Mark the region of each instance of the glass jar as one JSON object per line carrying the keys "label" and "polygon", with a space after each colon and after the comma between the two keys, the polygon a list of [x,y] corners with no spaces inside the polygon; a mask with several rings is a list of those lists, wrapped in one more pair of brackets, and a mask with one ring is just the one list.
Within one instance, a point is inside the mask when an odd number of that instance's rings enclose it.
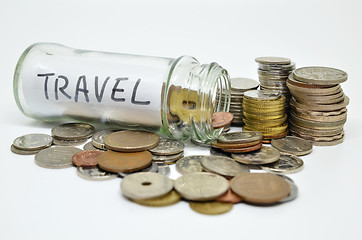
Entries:
{"label": "glass jar", "polygon": [[141,128],[165,134],[176,139],[185,139],[191,136],[195,141],[204,142],[215,138],[221,133],[222,129],[213,129],[211,123],[211,116],[213,112],[229,110],[230,100],[230,83],[227,71],[215,63],[201,65],[196,59],[190,56],[182,56],[177,59],[82,50],[70,48],[62,45],[51,43],[36,43],[27,48],[21,56],[17,64],[14,76],[14,94],[18,107],[26,116],[45,121],[76,120],[117,124],[130,128]]}

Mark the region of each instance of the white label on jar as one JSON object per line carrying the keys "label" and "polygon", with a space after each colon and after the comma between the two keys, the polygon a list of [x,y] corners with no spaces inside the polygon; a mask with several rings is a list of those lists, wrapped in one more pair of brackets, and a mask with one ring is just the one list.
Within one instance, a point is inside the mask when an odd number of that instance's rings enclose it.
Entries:
{"label": "white label on jar", "polygon": [[171,59],[96,52],[83,52],[64,55],[42,54],[36,53],[30,54],[24,60],[20,76],[22,84],[22,92],[23,96],[22,103],[24,110],[32,115],[43,116],[44,118],[55,117],[60,115],[78,118],[89,118],[121,123],[138,124],[148,126],[161,126],[161,95],[163,84],[167,76]]}

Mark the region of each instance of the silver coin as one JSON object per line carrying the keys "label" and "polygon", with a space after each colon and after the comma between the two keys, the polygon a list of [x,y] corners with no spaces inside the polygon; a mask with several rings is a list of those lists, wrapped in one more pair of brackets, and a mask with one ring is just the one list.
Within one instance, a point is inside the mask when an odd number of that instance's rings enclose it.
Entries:
{"label": "silver coin", "polygon": [[167,138],[160,138],[159,145],[156,147],[148,150],[153,154],[160,155],[174,155],[184,151],[185,146],[184,143],[180,141]]}
{"label": "silver coin", "polygon": [[231,78],[230,80],[231,86],[231,90],[235,90],[236,91],[240,90],[243,91],[247,90],[256,89],[259,87],[259,83],[255,80],[248,78]]}
{"label": "silver coin", "polygon": [[280,159],[280,152],[276,149],[272,147],[262,146],[260,150],[255,151],[248,153],[235,153],[231,155],[233,159],[237,161],[238,162],[245,164],[258,164],[256,165],[262,164],[266,164],[274,162]]}
{"label": "silver coin", "polygon": [[78,146],[84,144],[87,140],[88,139],[84,139],[70,140],[58,139],[54,137],[53,139],[53,143],[54,145],[63,146]]}
{"label": "silver coin", "polygon": [[310,142],[304,139],[294,136],[286,136],[286,137],[278,139],[272,139],[271,141],[271,145],[275,148],[279,150],[280,152],[284,152],[292,154],[297,156],[301,156],[309,154],[312,150],[313,146]]}
{"label": "silver coin", "polygon": [[176,162],[176,170],[181,174],[186,174],[196,172],[202,172],[203,170],[203,168],[200,162],[203,158],[207,157],[208,156],[200,155],[194,155],[190,156],[187,156],[180,159]]}
{"label": "silver coin", "polygon": [[89,168],[77,167],[77,172],[78,176],[84,179],[89,180],[99,181],[110,180],[118,177],[118,175],[113,173],[107,172],[99,168]]}
{"label": "silver coin", "polygon": [[158,197],[162,196],[170,192],[173,188],[173,181],[167,177],[163,175],[157,173],[145,172],[141,172],[139,173],[135,173],[125,177],[121,183],[121,190],[123,194],[127,197],[131,199],[146,199]]}
{"label": "silver coin", "polygon": [[245,143],[257,141],[262,139],[264,137],[263,136],[260,132],[252,131],[240,131],[236,132],[224,133],[218,137],[217,141],[223,143]]}
{"label": "silver coin", "polygon": [[227,180],[223,177],[216,174],[211,173],[199,172],[191,173],[183,175],[175,180],[175,190],[184,198],[188,200],[199,201],[206,201],[213,200],[225,193],[229,188],[229,184]]}
{"label": "silver coin", "polygon": [[292,62],[291,63],[286,65],[284,64],[285,65],[275,64],[276,65],[268,64],[260,64],[258,65],[259,69],[266,70],[287,70],[291,71],[295,69],[295,64],[296,63]]}
{"label": "silver coin", "polygon": [[56,126],[51,131],[53,137],[59,139],[68,140],[72,140],[85,139],[89,138],[94,134],[95,130],[93,126],[89,124],[85,123],[67,123]]}
{"label": "silver coin", "polygon": [[215,173],[223,176],[227,178],[231,178],[237,175],[250,172],[249,168],[236,162],[236,161],[231,158],[227,157],[215,156],[209,156],[202,158],[200,161],[203,168],[209,172]]}
{"label": "silver coin", "polygon": [[164,162],[171,162],[176,161],[181,158],[183,157],[184,153],[185,152],[181,152],[173,155],[154,155],[153,153],[152,158],[153,161]]}
{"label": "silver coin", "polygon": [[262,64],[266,64],[277,65],[275,64],[284,65],[291,64],[291,60],[289,58],[279,57],[267,56],[269,57],[259,57],[255,59],[256,62]]}
{"label": "silver coin", "polygon": [[272,163],[261,165],[261,169],[265,171],[274,173],[283,174],[289,174],[298,172],[302,170],[304,164],[303,160],[298,157],[294,155],[283,153],[281,153],[280,156],[279,160]]}
{"label": "silver coin", "polygon": [[331,84],[338,84],[343,82],[347,80],[348,76],[347,73],[341,70],[333,68],[325,67],[314,66],[310,67],[305,67],[296,69],[293,73],[294,78],[299,81],[318,85],[319,84],[326,85]]}
{"label": "silver coin", "polygon": [[93,142],[89,142],[87,143],[83,146],[83,150],[93,150],[104,151],[102,152],[106,151],[95,147],[92,143]]}
{"label": "silver coin", "polygon": [[231,154],[225,152],[220,149],[215,148],[211,148],[210,150],[210,154],[216,156],[229,157],[230,159],[231,155]]}
{"label": "silver coin", "polygon": [[23,155],[33,155],[39,152],[41,150],[22,150],[17,148],[12,144],[10,149],[11,149],[12,152],[16,154]]}
{"label": "silver coin", "polygon": [[107,149],[104,143],[104,139],[110,134],[115,132],[117,130],[111,129],[106,129],[94,133],[92,137],[92,142],[93,146],[94,146],[99,149],[106,150],[108,150]]}
{"label": "silver coin", "polygon": [[28,135],[24,135],[17,138],[13,141],[13,146],[21,150],[39,150],[48,147],[52,145],[53,139],[50,135],[44,134],[26,134]]}
{"label": "silver coin", "polygon": [[40,151],[35,155],[35,163],[40,166],[46,168],[50,168],[54,169],[61,168],[65,168],[73,166],[72,162],[72,158],[75,153],[82,151],[81,149],[73,147],[59,146],[55,146],[53,147],[47,148]]}
{"label": "silver coin", "polygon": [[244,97],[247,98],[259,100],[275,100],[280,98],[281,94],[279,91],[267,90],[251,90],[244,93]]}
{"label": "silver coin", "polygon": [[171,175],[170,174],[170,168],[167,164],[163,163],[157,163],[158,167],[158,169],[157,173],[167,176]]}
{"label": "silver coin", "polygon": [[285,198],[281,200],[280,200],[276,203],[283,203],[291,201],[297,198],[298,194],[298,188],[296,184],[295,184],[293,180],[286,176],[282,175],[277,175],[283,178],[289,183],[290,187],[290,191],[289,195]]}
{"label": "silver coin", "polygon": [[120,172],[119,171],[118,175],[123,178],[131,174],[133,174],[139,172],[152,172],[156,173],[158,170],[158,164],[154,162],[152,162],[149,166],[143,169],[137,171],[124,173]]}

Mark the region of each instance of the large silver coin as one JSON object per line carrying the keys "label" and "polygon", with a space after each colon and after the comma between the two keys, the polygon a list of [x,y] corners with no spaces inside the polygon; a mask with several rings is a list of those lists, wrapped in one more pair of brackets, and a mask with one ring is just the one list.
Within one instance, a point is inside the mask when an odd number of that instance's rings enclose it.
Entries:
{"label": "large silver coin", "polygon": [[286,137],[278,139],[272,139],[271,141],[271,145],[275,148],[282,152],[289,153],[297,156],[301,156],[309,154],[312,150],[313,146],[310,142],[304,139],[294,136],[286,136]]}
{"label": "large silver coin", "polygon": [[168,164],[162,163],[157,163],[158,167],[158,169],[157,173],[167,176],[171,175],[170,174],[170,166],[169,168]]}
{"label": "large silver coin", "polygon": [[123,178],[131,174],[133,174],[137,172],[152,172],[156,173],[158,170],[158,164],[154,162],[152,162],[149,166],[145,168],[138,171],[133,172],[129,172],[125,173],[119,172],[118,175]]}
{"label": "large silver coin", "polygon": [[47,148],[40,151],[35,155],[35,163],[40,166],[46,168],[50,168],[54,169],[61,168],[65,168],[73,166],[72,162],[72,158],[75,153],[82,151],[81,149],[73,147],[59,146],[54,146],[56,147]]}
{"label": "large silver coin", "polygon": [[106,145],[105,147],[104,139],[110,134],[115,132],[117,130],[111,129],[106,129],[97,132],[93,134],[92,138],[92,142],[93,146],[94,146],[99,149],[106,150],[107,150]]}
{"label": "large silver coin", "polygon": [[26,134],[28,135],[24,135],[17,138],[13,141],[13,146],[21,150],[39,150],[48,147],[52,145],[53,139],[50,135],[44,134]]}
{"label": "large silver coin", "polygon": [[62,124],[55,127],[51,130],[52,136],[58,139],[68,140],[72,140],[85,139],[89,138],[93,135],[95,130],[93,126],[89,124],[85,123],[64,123],[66,124]]}
{"label": "large silver coin", "polygon": [[276,149],[272,147],[262,146],[263,147],[259,150],[253,152],[247,153],[235,153],[231,155],[233,159],[237,161],[238,162],[245,164],[258,164],[256,165],[272,163],[280,159],[280,152]]}
{"label": "large silver coin", "polygon": [[221,134],[218,138],[217,141],[223,143],[245,143],[257,141],[262,139],[264,137],[263,136],[260,132],[252,131],[238,131],[240,132],[235,132],[225,133]]}
{"label": "large silver coin", "polygon": [[201,159],[201,166],[209,172],[215,173],[223,176],[227,178],[231,178],[237,175],[250,172],[249,168],[236,162],[236,161],[231,158],[218,156],[208,156],[206,157]]}
{"label": "large silver coin", "polygon": [[175,186],[175,190],[184,198],[189,200],[198,201],[206,201],[213,200],[220,196],[226,192],[227,192],[229,188],[229,184],[227,180],[223,177],[216,174],[210,173],[203,173],[197,172],[199,173],[191,173],[183,175],[176,179]]}
{"label": "large silver coin", "polygon": [[87,180],[100,181],[108,180],[113,179],[118,177],[118,175],[116,174],[104,171],[102,169],[98,168],[87,168],[79,167],[78,166],[77,171],[78,176],[82,178]]}
{"label": "large silver coin", "polygon": [[301,171],[303,168],[304,163],[303,160],[298,157],[294,155],[283,153],[281,153],[279,160],[275,162],[259,166],[263,169],[262,170],[269,172],[281,174],[289,174]]}
{"label": "large silver coin", "polygon": [[248,98],[258,100],[275,100],[279,98],[280,98],[281,94],[280,91],[266,90],[251,90],[244,93],[244,98]]}
{"label": "large silver coin", "polygon": [[203,158],[207,157],[208,156],[200,155],[194,155],[190,156],[187,156],[180,159],[176,162],[176,169],[180,174],[184,174],[196,172],[202,172],[203,170],[203,168],[200,162]]}
{"label": "large silver coin", "polygon": [[146,199],[158,197],[162,196],[170,192],[173,188],[173,181],[167,177],[163,175],[157,173],[143,172],[135,173],[128,176],[123,179],[121,183],[121,190],[124,195],[129,198],[134,199]]}
{"label": "large silver coin", "polygon": [[165,138],[160,138],[159,145],[156,147],[148,150],[153,154],[160,155],[172,155],[177,154],[184,151],[185,145],[181,141]]}
{"label": "large silver coin", "polygon": [[318,85],[319,84],[325,85],[328,84],[338,84],[343,82],[347,80],[348,76],[347,73],[341,70],[333,68],[325,67],[313,66],[311,67],[305,67],[296,69],[293,73],[294,78],[302,82],[314,84]]}
{"label": "large silver coin", "polygon": [[290,187],[290,191],[289,195],[285,198],[281,200],[280,200],[276,203],[283,203],[291,201],[295,199],[298,195],[298,188],[296,184],[295,184],[293,180],[286,176],[282,175],[277,175],[283,178],[289,183]]}
{"label": "large silver coin", "polygon": [[231,86],[231,90],[240,91],[242,91],[256,89],[259,87],[259,83],[255,80],[248,78],[231,78],[230,80]]}

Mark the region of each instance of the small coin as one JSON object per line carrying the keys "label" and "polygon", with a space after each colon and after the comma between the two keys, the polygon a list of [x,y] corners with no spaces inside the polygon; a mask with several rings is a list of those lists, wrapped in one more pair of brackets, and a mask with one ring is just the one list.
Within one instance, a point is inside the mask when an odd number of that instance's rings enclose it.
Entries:
{"label": "small coin", "polygon": [[304,164],[303,160],[298,157],[294,155],[283,153],[281,153],[281,155],[278,161],[269,164],[261,165],[262,170],[269,172],[281,174],[289,174],[298,172],[302,170]]}
{"label": "small coin", "polygon": [[245,164],[258,164],[256,165],[271,163],[276,161],[279,160],[280,156],[280,152],[274,148],[272,147],[262,146],[261,149],[253,152],[247,153],[234,153],[231,155],[233,159],[237,161],[238,162]]}
{"label": "small coin", "polygon": [[336,139],[329,141],[313,141],[312,144],[316,146],[332,146],[337,145],[341,143],[343,143],[344,139],[344,134],[343,136],[337,139]]}
{"label": "small coin", "polygon": [[35,155],[35,163],[41,167],[54,169],[71,167],[72,165],[72,156],[78,152],[82,151],[81,149],[73,147],[59,146],[55,146],[53,147],[47,148],[40,151]]}
{"label": "small coin", "polygon": [[184,152],[183,151],[181,152],[176,154],[170,155],[157,155],[153,154],[152,156],[152,160],[154,161],[161,162],[173,162],[178,160],[184,156]]}
{"label": "small coin", "polygon": [[216,156],[232,157],[231,156],[231,154],[225,152],[219,149],[213,148],[210,149],[210,154]]}
{"label": "small coin", "polygon": [[313,146],[310,142],[304,139],[294,136],[286,136],[286,137],[278,139],[274,139],[271,141],[271,145],[275,148],[282,152],[289,153],[297,156],[301,156],[309,154],[312,150]]}
{"label": "small coin", "polygon": [[150,152],[146,151],[131,153],[117,152],[110,150],[102,153],[98,158],[98,166],[103,170],[115,173],[124,172],[133,172],[144,168],[150,165],[152,161],[152,155]]}
{"label": "small coin", "polygon": [[333,68],[327,67],[311,66],[313,67],[305,67],[296,69],[293,73],[294,78],[302,82],[316,84],[338,84],[343,82],[347,80],[348,76],[347,73],[341,70]]}
{"label": "small coin", "polygon": [[186,174],[176,179],[175,186],[175,190],[184,198],[188,200],[199,201],[206,201],[213,200],[224,194],[228,190],[229,186],[228,182],[225,178],[215,174],[211,173],[197,172]]}
{"label": "small coin", "polygon": [[157,134],[145,131],[128,130],[121,131],[115,132],[107,136],[104,141],[106,147],[111,150],[125,152],[131,152],[142,151],[156,147],[159,143],[159,138]]}
{"label": "small coin", "polygon": [[79,167],[78,166],[77,171],[78,176],[84,179],[88,180],[99,181],[110,180],[118,177],[118,175],[116,174],[104,171],[103,170],[96,167],[97,168],[87,168]]}
{"label": "small coin", "polygon": [[117,130],[111,129],[104,129],[106,130],[102,130],[95,133],[94,134],[92,138],[92,142],[93,146],[94,146],[99,149],[106,150],[108,150],[107,149],[104,143],[105,138],[112,133],[113,133]]}
{"label": "small coin", "polygon": [[251,90],[244,93],[244,102],[247,98],[251,99],[260,100],[275,100],[281,97],[281,93],[279,91],[265,90]]}
{"label": "small coin", "polygon": [[231,188],[233,192],[242,197],[245,201],[258,204],[269,204],[277,202],[285,198],[289,195],[290,191],[290,185],[282,178],[276,175],[268,173],[248,173],[246,174],[242,174],[235,177],[233,179],[231,182]]}
{"label": "small coin", "polygon": [[85,123],[67,123],[56,126],[51,131],[53,137],[58,139],[67,140],[72,140],[85,139],[89,138],[94,134],[95,130],[93,126],[89,124]]}
{"label": "small coin", "polygon": [[53,137],[53,143],[54,145],[63,146],[78,146],[83,144],[88,140],[86,139],[81,139],[71,140],[59,139],[55,137]]}
{"label": "small coin", "polygon": [[216,142],[211,142],[211,146],[214,148],[225,149],[233,149],[244,148],[254,146],[260,143],[261,143],[261,138],[260,140],[244,143],[223,143],[215,141]]}
{"label": "small coin", "polygon": [[187,156],[180,159],[176,162],[176,169],[179,173],[183,175],[184,174],[196,172],[202,172],[203,170],[203,168],[200,161],[201,161],[201,159],[205,158],[208,156],[200,155],[190,155],[192,156]]}
{"label": "small coin", "polygon": [[129,175],[122,179],[121,186],[121,190],[124,195],[129,198],[137,200],[142,199],[148,199],[153,198],[160,197],[169,193],[172,189],[174,184],[173,184],[172,180],[165,176],[160,174],[147,172],[141,172],[139,173],[135,173]]}
{"label": "small coin", "polygon": [[207,156],[205,157],[200,159],[200,162],[203,168],[207,170],[209,172],[215,173],[223,176],[227,178],[231,178],[240,174],[250,172],[250,169],[244,165],[241,165],[231,158],[218,156]]}
{"label": "small coin", "polygon": [[73,164],[79,167],[96,167],[97,165],[97,160],[100,155],[103,153],[97,150],[85,150],[83,151],[77,152],[77,153],[73,155],[72,160]]}
{"label": "small coin", "polygon": [[170,192],[163,196],[154,198],[146,199],[131,199],[132,201],[136,203],[144,206],[155,207],[160,207],[169,206],[177,203],[181,200],[181,196],[174,190],[170,191]]}
{"label": "small coin", "polygon": [[39,152],[41,150],[23,150],[16,148],[12,143],[11,147],[11,151],[16,154],[23,155],[33,155]]}
{"label": "small coin", "polygon": [[255,59],[256,62],[261,64],[280,65],[284,65],[291,64],[291,60],[289,58],[279,57],[275,57],[269,56],[271,57],[259,57]]}
{"label": "small coin", "polygon": [[245,91],[249,90],[256,89],[259,87],[259,83],[256,80],[248,78],[231,78],[230,80],[231,86],[231,90],[240,91]]}
{"label": "small coin", "polygon": [[293,182],[293,180],[288,177],[284,175],[277,175],[283,178],[289,183],[290,187],[290,191],[289,195],[285,198],[282,198],[284,199],[278,201],[277,203],[283,203],[291,201],[297,198],[298,194],[298,189],[297,185]]}
{"label": "small coin", "polygon": [[157,173],[167,176],[171,175],[170,174],[170,166],[169,168],[168,164],[162,163],[155,163],[158,165],[158,169]]}
{"label": "small coin", "polygon": [[149,149],[149,150],[152,154],[161,155],[174,155],[183,152],[183,151],[185,147],[184,143],[180,141],[167,138],[160,138],[160,140],[158,146],[154,148]]}
{"label": "small coin", "polygon": [[292,62],[289,64],[282,64],[284,65],[276,64],[263,64],[259,63],[259,69],[270,71],[268,70],[278,70],[291,71],[295,69],[295,64],[296,63]]}
{"label": "small coin", "polygon": [[154,173],[158,172],[158,164],[154,162],[153,161],[150,165],[145,168],[142,169],[137,171],[131,172],[126,172],[128,173],[123,172],[119,172],[118,175],[123,178],[131,174],[133,174],[137,172],[154,172]]}
{"label": "small coin", "polygon": [[95,150],[103,152],[107,150],[105,150],[99,149],[95,147],[94,146],[92,143],[93,142],[89,142],[87,143],[83,146],[83,150]]}
{"label": "small coin", "polygon": [[24,135],[17,138],[13,141],[13,146],[21,150],[38,150],[46,148],[52,145],[53,139],[50,135],[44,134],[26,134],[28,135]]}
{"label": "small coin", "polygon": [[189,204],[190,208],[199,213],[210,215],[216,215],[225,213],[229,211],[233,208],[233,204],[224,202],[211,201],[209,202],[189,202]]}
{"label": "small coin", "polygon": [[225,133],[221,134],[218,138],[217,141],[221,143],[244,143],[253,142],[261,140],[263,136],[260,132],[252,131],[238,131],[240,132],[235,132]]}
{"label": "small coin", "polygon": [[[234,193],[233,193],[231,189],[229,188],[227,192],[221,196],[216,199],[215,201],[219,202],[232,203],[234,204],[242,202],[242,198]],[[232,180],[228,180],[230,186],[231,181]]]}
{"label": "small coin", "polygon": [[230,149],[226,148],[222,149],[224,151],[230,153],[245,153],[254,151],[259,150],[262,146],[262,142],[260,142],[260,143],[253,146],[240,148],[236,148]]}
{"label": "small coin", "polygon": [[231,124],[232,121],[234,117],[232,113],[228,112],[214,112],[212,115],[212,127],[215,129],[221,128],[226,126],[230,124]]}

